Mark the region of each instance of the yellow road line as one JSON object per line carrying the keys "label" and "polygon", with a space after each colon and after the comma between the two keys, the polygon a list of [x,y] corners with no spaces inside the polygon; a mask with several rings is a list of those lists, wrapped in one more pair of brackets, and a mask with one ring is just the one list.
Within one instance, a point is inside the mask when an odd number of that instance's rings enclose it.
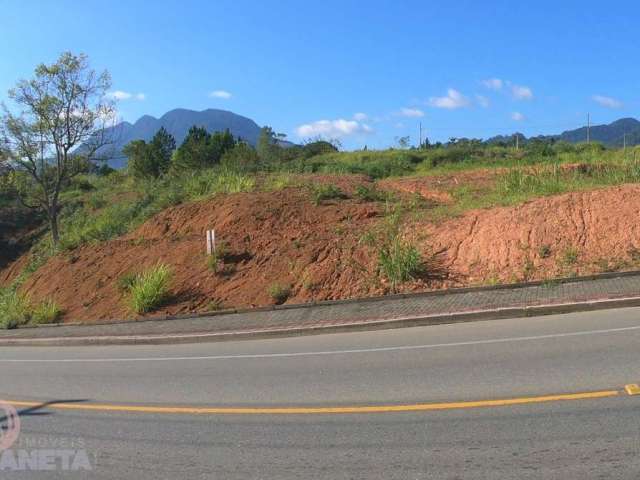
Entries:
{"label": "yellow road line", "polygon": [[629,384],[625,386],[625,391],[626,391],[628,395],[640,395],[640,386],[637,384]]}
{"label": "yellow road line", "polygon": [[[196,407],[173,406],[175,407],[98,404],[64,403],[54,403],[42,406],[44,408],[65,410],[165,414],[237,414],[241,415],[272,414],[342,414],[365,413],[408,412],[508,406],[559,401],[569,401],[604,398],[618,396],[621,392],[617,390],[602,391],[529,397],[474,401],[396,405],[360,406],[314,407]],[[24,401],[13,401],[9,400],[6,402],[18,407],[36,407],[44,405],[40,402]]]}

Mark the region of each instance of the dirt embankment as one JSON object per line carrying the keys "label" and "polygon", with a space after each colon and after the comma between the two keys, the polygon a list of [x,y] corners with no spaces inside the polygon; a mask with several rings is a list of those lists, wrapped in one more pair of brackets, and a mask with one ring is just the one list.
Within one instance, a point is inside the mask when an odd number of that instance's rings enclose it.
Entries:
{"label": "dirt embankment", "polygon": [[[223,307],[241,307],[274,304],[268,289],[276,284],[292,286],[288,303],[358,297],[381,294],[386,290],[372,276],[376,259],[375,252],[360,243],[361,235],[380,220],[385,206],[375,203],[361,203],[354,199],[330,200],[315,206],[306,188],[287,188],[279,191],[227,195],[171,208],[154,217],[129,235],[98,245],[89,245],[51,259],[28,279],[23,288],[36,298],[52,297],[66,310],[65,320],[94,320],[132,317],[125,298],[116,285],[120,277],[160,262],[168,263],[173,269],[172,299],[157,314],[183,313]],[[471,211],[461,216],[434,225],[425,221],[411,221],[406,228],[407,236],[413,238],[426,256],[436,254],[430,265],[432,276],[404,285],[406,291],[426,290],[485,283],[530,280],[624,268],[640,264],[640,186],[626,186],[542,198],[518,206]],[[218,241],[226,245],[226,256],[217,273],[209,268],[205,251],[205,230],[215,228]],[[354,187],[367,179],[340,180],[343,191],[352,193]],[[339,184],[339,178],[317,180]]]}
{"label": "dirt embankment", "polygon": [[640,262],[640,185],[627,185],[591,191],[572,193],[537,199],[518,206],[473,211],[437,226],[415,224],[412,233],[428,231],[425,244],[440,254],[444,267],[459,279],[462,284],[520,281],[631,268]]}
{"label": "dirt embankment", "polygon": [[[362,233],[380,214],[380,207],[351,200],[329,201],[317,206],[311,202],[309,193],[304,189],[288,188],[281,191],[222,196],[169,209],[156,216],[127,236],[99,245],[87,245],[70,253],[56,256],[29,278],[23,288],[37,298],[52,297],[65,309],[67,319],[91,320],[131,317],[125,301],[117,286],[117,279],[128,272],[135,272],[159,262],[169,264],[174,271],[173,298],[160,313],[174,313],[209,310],[219,306],[234,307],[267,305],[274,303],[268,291],[275,284],[292,286],[289,302],[344,298],[381,293],[361,272],[357,263],[367,263],[369,258],[359,240]],[[217,241],[225,244],[226,255],[218,273],[211,271],[205,253],[205,233],[206,229],[215,229]]]}

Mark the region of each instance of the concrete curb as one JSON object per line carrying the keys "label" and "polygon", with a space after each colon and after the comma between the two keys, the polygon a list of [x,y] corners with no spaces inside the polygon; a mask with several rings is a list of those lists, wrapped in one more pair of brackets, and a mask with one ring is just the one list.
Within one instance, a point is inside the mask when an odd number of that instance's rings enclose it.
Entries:
{"label": "concrete curb", "polygon": [[271,338],[358,331],[365,331],[435,325],[510,318],[515,318],[619,308],[640,307],[640,297],[624,297],[626,298],[604,299],[578,302],[503,308],[405,317],[354,322],[347,322],[340,324],[324,324],[320,323],[297,328],[287,327],[280,327],[261,329],[158,335],[130,335],[112,336],[108,335],[77,337],[20,338],[0,338],[0,347],[39,346],[93,346],[116,345],[150,345],[192,343]]}

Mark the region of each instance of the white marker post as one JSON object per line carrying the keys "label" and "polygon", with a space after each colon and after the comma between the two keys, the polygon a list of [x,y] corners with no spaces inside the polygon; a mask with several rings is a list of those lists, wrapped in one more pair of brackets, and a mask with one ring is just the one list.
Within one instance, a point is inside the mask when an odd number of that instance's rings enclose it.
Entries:
{"label": "white marker post", "polygon": [[207,230],[206,234],[207,250],[207,255],[211,256],[215,251],[215,231],[213,230]]}

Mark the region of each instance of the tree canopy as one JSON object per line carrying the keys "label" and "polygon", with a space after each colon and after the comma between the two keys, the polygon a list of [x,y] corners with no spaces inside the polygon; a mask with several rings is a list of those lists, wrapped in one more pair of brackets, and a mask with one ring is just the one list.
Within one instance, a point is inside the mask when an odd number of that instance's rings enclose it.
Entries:
{"label": "tree canopy", "polygon": [[28,180],[15,185],[24,205],[42,210],[48,218],[54,247],[59,243],[58,219],[60,208],[60,194],[65,185],[75,176],[87,170],[91,161],[97,159],[96,153],[111,140],[106,137],[106,128],[115,118],[113,101],[106,95],[111,83],[109,72],[98,73],[90,68],[87,55],[64,52],[54,64],[37,66],[31,79],[19,81],[15,87],[9,91],[9,97],[16,108],[12,111],[5,106],[0,124],[0,135],[3,153],[0,159],[4,166],[28,174]]}

